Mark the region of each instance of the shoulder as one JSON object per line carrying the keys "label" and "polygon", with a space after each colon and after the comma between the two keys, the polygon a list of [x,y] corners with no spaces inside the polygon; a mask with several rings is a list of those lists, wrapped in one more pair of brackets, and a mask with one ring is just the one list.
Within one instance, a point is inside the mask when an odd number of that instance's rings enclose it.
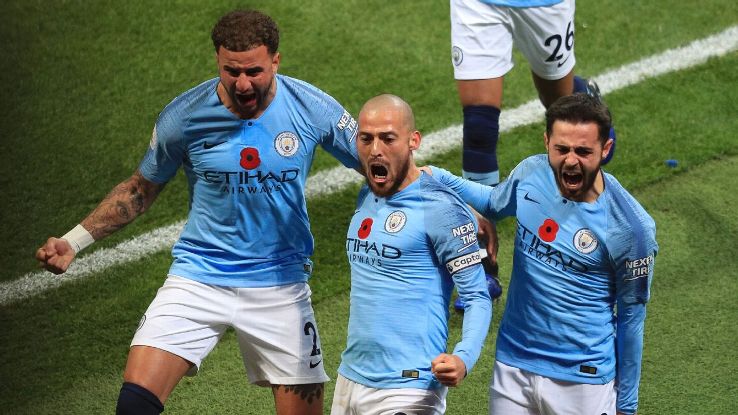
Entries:
{"label": "shoulder", "polygon": [[471,212],[467,206],[457,193],[441,183],[431,176],[427,174],[423,173],[419,179],[419,196],[427,221],[440,225],[445,223],[454,224],[459,221],[474,220]]}
{"label": "shoulder", "polygon": [[432,205],[429,207],[439,206],[436,204],[449,205],[465,205],[462,199],[452,190],[440,182],[435,178],[423,172],[418,179],[419,183],[420,197],[425,201]]}
{"label": "shoulder", "polygon": [[635,239],[650,245],[655,245],[655,235],[656,229],[655,222],[643,207],[621,184],[615,177],[610,174],[603,172],[605,182],[606,190],[604,194],[607,199],[608,223],[608,233],[620,235],[620,239]]}
{"label": "shoulder", "polygon": [[175,98],[163,109],[158,118],[157,123],[157,135],[166,137],[166,133],[175,130],[180,130],[183,125],[188,122],[193,112],[207,101],[207,99],[215,93],[218,81],[218,77],[204,82],[186,91]]}
{"label": "shoulder", "polygon": [[523,160],[511,171],[510,176],[527,176],[532,173],[539,172],[546,172],[550,167],[548,160],[547,154],[536,154],[528,157]]}
{"label": "shoulder", "polygon": [[206,101],[208,97],[215,93],[218,80],[218,78],[213,78],[198,85],[186,91],[175,98],[165,107],[161,114],[170,116],[175,115],[184,115],[190,112],[195,108],[201,105]]}
{"label": "shoulder", "polygon": [[298,79],[283,75],[277,75],[277,79],[285,94],[288,101],[298,104],[310,113],[315,113],[341,107],[339,103],[330,95],[313,85]]}

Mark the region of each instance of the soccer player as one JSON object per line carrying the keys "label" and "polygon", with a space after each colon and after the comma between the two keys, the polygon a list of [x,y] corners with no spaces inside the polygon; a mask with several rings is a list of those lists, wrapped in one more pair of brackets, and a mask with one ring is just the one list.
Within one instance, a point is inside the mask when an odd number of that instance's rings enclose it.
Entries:
{"label": "soccer player", "polygon": [[601,163],[611,149],[609,112],[602,102],[584,93],[562,97],[547,109],[544,139],[548,153],[527,158],[515,168],[507,179],[495,187],[484,186],[452,175],[443,169],[432,168],[434,178],[448,185],[481,214],[494,220],[514,216],[517,220],[513,267],[506,307],[498,333],[494,371],[490,392],[490,414],[615,414],[634,414],[637,409],[646,304],[649,299],[657,246],[654,221],[613,176],[602,171]]}
{"label": "soccer player", "polygon": [[[350,312],[347,345],[342,355],[331,414],[444,414],[447,387],[457,386],[472,369],[480,354],[490,323],[492,308],[480,259],[474,217],[457,195],[417,168],[412,153],[420,146],[421,134],[416,130],[412,110],[406,102],[393,95],[381,95],[369,100],[360,111],[357,147],[367,184],[360,191],[355,212],[348,230],[346,249],[351,268]],[[450,353],[446,353],[449,297],[455,283],[466,304],[462,339]]]}
{"label": "soccer player", "polygon": [[233,11],[220,18],[212,31],[219,76],[194,87],[173,100],[159,115],[146,156],[132,176],[115,187],[83,222],[61,238],[51,238],[36,252],[37,259],[51,272],[63,273],[79,250],[125,226],[148,209],[180,166],[184,169],[190,188],[190,210],[188,220],[172,251],[174,259],[167,279],[144,315],[132,341],[117,406],[117,414],[159,414],[164,403],[183,375],[193,375],[228,327],[235,328],[249,381],[262,386],[272,386],[277,414],[322,414],[323,384],[327,379],[307,281],[312,271],[313,238],[310,232],[304,193],[306,179],[317,145],[322,146],[348,167],[359,167],[355,146],[356,122],[332,97],[305,82],[277,74],[280,62],[278,27],[270,17],[258,11]]}
{"label": "soccer player", "polygon": [[[593,82],[574,76],[574,26],[575,0],[451,0],[452,60],[457,87],[463,110],[463,177],[488,185],[496,185],[499,181],[499,171],[496,149],[499,136],[499,119],[503,96],[503,83],[505,74],[513,68],[512,53],[513,43],[518,47],[530,64],[533,80],[543,106],[548,107],[558,98],[576,92],[586,92],[599,97],[599,87]],[[614,142],[603,164],[608,162],[614,151]],[[615,139],[615,132],[611,130],[611,138]]]}

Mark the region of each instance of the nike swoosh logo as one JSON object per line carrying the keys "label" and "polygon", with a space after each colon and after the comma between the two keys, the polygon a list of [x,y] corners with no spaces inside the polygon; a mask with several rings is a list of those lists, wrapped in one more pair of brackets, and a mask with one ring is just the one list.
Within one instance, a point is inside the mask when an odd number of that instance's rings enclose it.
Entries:
{"label": "nike swoosh logo", "polygon": [[226,142],[227,141],[220,141],[222,142],[212,143],[204,142],[203,147],[205,150],[210,149],[222,144]]}
{"label": "nike swoosh logo", "polygon": [[311,360],[309,363],[309,366],[311,369],[317,367],[322,361],[322,359],[320,360],[315,363],[314,364]]}
{"label": "nike swoosh logo", "polygon": [[525,200],[538,204],[540,204],[541,203],[529,197],[529,193],[527,191],[526,194],[524,196],[524,200]]}
{"label": "nike swoosh logo", "polygon": [[557,64],[558,65],[556,66],[560,68],[568,59],[571,55],[570,55],[568,56],[567,57],[567,58]]}

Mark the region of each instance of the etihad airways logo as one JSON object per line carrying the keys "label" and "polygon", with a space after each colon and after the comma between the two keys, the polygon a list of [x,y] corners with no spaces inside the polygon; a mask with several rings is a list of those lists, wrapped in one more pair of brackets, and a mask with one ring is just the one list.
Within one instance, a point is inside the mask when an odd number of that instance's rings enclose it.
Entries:
{"label": "etihad airways logo", "polygon": [[215,184],[222,186],[221,193],[237,193],[241,194],[250,193],[269,193],[281,190],[284,183],[296,180],[299,176],[299,169],[288,169],[276,172],[256,170],[232,172],[222,171],[207,171],[203,172],[202,176],[206,182]]}
{"label": "etihad airways logo", "polygon": [[587,272],[588,268],[585,264],[570,256],[556,249],[542,240],[535,232],[527,228],[518,222],[517,232],[518,238],[518,248],[528,255],[549,266],[566,271],[574,270],[580,272]]}
{"label": "etihad airways logo", "polygon": [[403,255],[399,248],[389,245],[372,241],[353,238],[347,238],[346,243],[346,249],[350,262],[356,262],[365,264],[376,267],[382,267],[382,259],[398,259]]}

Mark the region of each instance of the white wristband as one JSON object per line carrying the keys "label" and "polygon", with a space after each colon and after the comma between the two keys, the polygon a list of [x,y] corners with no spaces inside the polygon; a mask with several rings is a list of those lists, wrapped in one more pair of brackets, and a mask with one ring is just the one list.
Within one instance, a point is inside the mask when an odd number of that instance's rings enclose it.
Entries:
{"label": "white wristband", "polygon": [[77,226],[68,232],[60,238],[67,240],[76,253],[78,253],[82,250],[90,245],[94,242],[94,239],[90,233],[79,223]]}

